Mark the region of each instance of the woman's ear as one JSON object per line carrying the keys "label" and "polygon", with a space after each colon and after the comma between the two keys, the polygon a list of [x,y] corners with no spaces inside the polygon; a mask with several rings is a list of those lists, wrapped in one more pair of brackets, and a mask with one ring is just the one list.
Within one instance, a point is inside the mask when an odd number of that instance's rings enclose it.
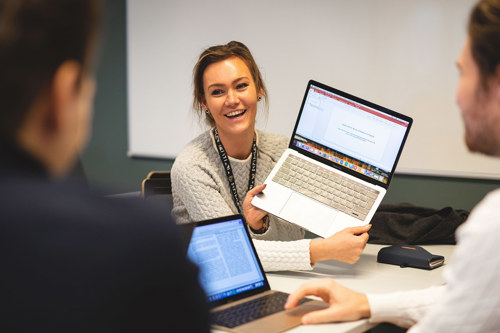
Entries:
{"label": "woman's ear", "polygon": [[208,109],[207,105],[206,104],[206,100],[207,99],[203,98],[201,100],[200,106],[201,104],[202,109],[204,110]]}

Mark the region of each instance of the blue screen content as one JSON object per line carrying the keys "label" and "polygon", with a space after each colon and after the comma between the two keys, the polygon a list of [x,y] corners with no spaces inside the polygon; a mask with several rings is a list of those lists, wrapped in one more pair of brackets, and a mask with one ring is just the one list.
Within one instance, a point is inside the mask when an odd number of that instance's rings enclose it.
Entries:
{"label": "blue screen content", "polygon": [[188,249],[188,258],[200,267],[199,279],[209,302],[216,301],[222,299],[264,286],[265,280],[252,247],[251,241],[247,235],[245,223],[240,219],[199,226],[194,229]]}

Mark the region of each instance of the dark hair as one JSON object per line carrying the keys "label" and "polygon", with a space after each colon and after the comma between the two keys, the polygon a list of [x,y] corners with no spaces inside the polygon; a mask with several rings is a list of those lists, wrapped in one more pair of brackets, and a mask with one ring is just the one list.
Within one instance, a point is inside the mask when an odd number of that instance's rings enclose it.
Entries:
{"label": "dark hair", "polygon": [[[262,90],[266,105],[266,110],[267,112],[268,100],[268,95],[266,87],[259,69],[249,49],[243,43],[236,41],[232,41],[224,45],[218,45],[207,48],[201,54],[193,70],[193,82],[194,92],[193,107],[200,117],[202,117],[206,114],[203,112],[202,101],[204,99],[203,80],[203,74],[207,67],[211,64],[222,61],[231,57],[238,57],[246,64],[256,85],[257,93]],[[205,119],[208,125],[215,126],[215,123],[212,117],[207,116]]]}
{"label": "dark hair", "polygon": [[468,26],[468,34],[470,38],[472,56],[478,66],[482,85],[487,91],[489,80],[496,74],[497,68],[500,62],[500,0],[480,0],[473,8],[470,15]]}
{"label": "dark hair", "polygon": [[91,72],[93,65],[92,55],[96,44],[100,11],[100,0],[0,0],[0,89],[2,96],[0,100],[0,135],[3,140],[9,141],[14,140],[17,131],[31,106],[42,92],[50,83],[58,67],[65,61],[72,60],[81,64],[83,69],[81,76]]}

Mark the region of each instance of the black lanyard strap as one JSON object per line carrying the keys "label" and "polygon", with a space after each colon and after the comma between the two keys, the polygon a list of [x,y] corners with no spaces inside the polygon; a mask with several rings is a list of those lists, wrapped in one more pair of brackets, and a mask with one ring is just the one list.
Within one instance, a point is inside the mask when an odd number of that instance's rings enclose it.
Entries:
{"label": "black lanyard strap", "polygon": [[[237,190],[229,158],[221,141],[216,127],[213,131],[217,149],[222,163],[224,167],[227,179],[229,183],[233,201],[240,214],[244,215],[243,214],[240,202],[240,199]],[[249,176],[248,187],[248,192],[254,187],[255,183],[256,174],[257,154],[257,150],[256,141],[254,137],[252,145],[251,158],[251,164]]]}

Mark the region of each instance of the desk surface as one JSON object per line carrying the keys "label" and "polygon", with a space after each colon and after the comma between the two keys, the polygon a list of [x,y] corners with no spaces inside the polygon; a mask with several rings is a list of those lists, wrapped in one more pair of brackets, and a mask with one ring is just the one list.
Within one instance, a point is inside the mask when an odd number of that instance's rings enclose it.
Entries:
{"label": "desk surface", "polygon": [[[303,283],[310,280],[328,277],[333,278],[344,285],[357,291],[368,293],[382,293],[418,289],[444,283],[442,276],[443,266],[430,271],[412,268],[401,268],[397,266],[378,263],[376,259],[379,249],[386,246],[368,244],[359,261],[353,265],[332,261],[318,263],[312,271],[291,271],[267,273],[267,277],[273,289],[290,293]],[[340,332],[364,332],[374,326],[365,319],[353,322],[328,324],[322,325],[300,326],[288,331],[292,333],[307,332],[327,332],[331,333]],[[450,259],[455,246],[449,245],[422,246],[433,254],[445,256],[445,265]]]}

